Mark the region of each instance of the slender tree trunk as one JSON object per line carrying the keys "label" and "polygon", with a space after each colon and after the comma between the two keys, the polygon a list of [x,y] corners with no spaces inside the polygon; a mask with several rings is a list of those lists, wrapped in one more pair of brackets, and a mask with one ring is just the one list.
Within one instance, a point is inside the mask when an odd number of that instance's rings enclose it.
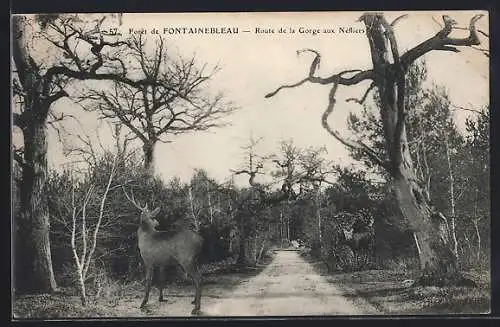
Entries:
{"label": "slender tree trunk", "polygon": [[190,206],[191,215],[195,226],[196,231],[199,231],[199,222],[196,216],[194,206],[194,201],[192,193],[192,188],[190,183],[188,186],[188,195]]}
{"label": "slender tree trunk", "polygon": [[431,195],[431,174],[429,166],[426,152],[425,147],[422,151],[423,155],[423,161],[425,169],[425,180],[424,178],[425,184],[425,193],[427,201],[430,201]]}
{"label": "slender tree trunk", "polygon": [[[229,246],[229,251],[232,255],[233,253],[232,248],[234,240],[234,234],[232,234],[232,228],[231,228],[229,233],[230,237]],[[235,215],[233,210],[233,206],[230,198],[229,203],[229,209],[231,221],[235,221]]]}
{"label": "slender tree trunk", "polygon": [[286,217],[286,239],[287,239],[289,243],[290,241],[290,215],[287,214]]}
{"label": "slender tree trunk", "polygon": [[281,205],[280,208],[280,220],[279,227],[280,241],[281,247],[283,247],[284,239],[284,227],[283,210],[283,205]]}
{"label": "slender tree trunk", "polygon": [[463,235],[464,237],[465,243],[467,246],[467,251],[465,259],[466,257],[467,259],[467,263],[470,265],[472,261],[471,259],[473,250],[472,249],[472,245],[469,237],[467,232],[464,231]]}
{"label": "slender tree trunk", "polygon": [[213,224],[213,209],[210,192],[210,185],[208,179],[206,181],[207,191],[207,195],[209,210],[210,224]]}
{"label": "slender tree trunk", "polygon": [[257,257],[256,261],[258,264],[261,260],[263,252],[265,246],[265,242],[262,242],[259,252],[258,256]]}
{"label": "slender tree trunk", "polygon": [[287,215],[287,236],[288,240],[291,240],[290,227],[290,215]]}
{"label": "slender tree trunk", "polygon": [[421,255],[421,251],[417,236],[416,235],[414,232],[413,235],[415,242],[417,250],[417,252],[419,256]]}
{"label": "slender tree trunk", "polygon": [[450,152],[448,135],[446,135],[444,139],[445,145],[447,165],[448,167],[449,181],[450,203],[451,225],[451,234],[453,242],[453,252],[456,258],[457,263],[459,259],[458,252],[458,243],[456,235],[456,219],[455,204],[454,183],[454,179],[453,172],[451,164]]}
{"label": "slender tree trunk", "polygon": [[82,275],[80,274],[78,278],[79,280],[80,295],[82,306],[86,306],[87,302],[86,289],[85,283]]}
{"label": "slender tree trunk", "polygon": [[256,264],[257,262],[257,239],[258,239],[257,235],[254,235],[253,240],[253,244],[252,259]]}
{"label": "slender tree trunk", "polygon": [[256,265],[257,261],[258,250],[257,247],[259,233],[257,229],[257,219],[254,219],[253,221],[251,235],[251,247],[250,245],[251,251],[250,250],[251,258],[251,263],[254,267]]}
{"label": "slender tree trunk", "polygon": [[321,187],[317,186],[315,192],[315,207],[317,219],[318,233],[318,237],[320,246],[322,247],[322,222],[321,217],[320,198],[320,188]]}
{"label": "slender tree trunk", "polygon": [[475,194],[476,192],[474,207],[474,212],[473,223],[476,234],[477,241],[477,245],[476,258],[478,262],[479,262],[481,247],[481,239],[478,227],[478,222],[479,220],[477,216],[477,206],[479,189],[477,187]]}
{"label": "slender tree trunk", "polygon": [[420,181],[424,182],[424,194],[427,200],[430,201],[431,195],[431,173],[429,167],[426,151],[427,146],[425,136],[425,132],[421,124],[418,122],[418,127],[421,139],[418,143],[415,151],[416,159],[416,165],[415,169]]}
{"label": "slender tree trunk", "polygon": [[481,246],[481,238],[478,225],[479,219],[474,219],[473,222],[474,227],[476,234],[477,241],[477,245],[476,258],[478,263],[480,262]]}
{"label": "slender tree trunk", "polygon": [[240,216],[239,218],[238,216],[239,239],[239,247],[237,263],[239,265],[245,265],[248,263],[247,252],[247,235],[244,221],[244,217]]}

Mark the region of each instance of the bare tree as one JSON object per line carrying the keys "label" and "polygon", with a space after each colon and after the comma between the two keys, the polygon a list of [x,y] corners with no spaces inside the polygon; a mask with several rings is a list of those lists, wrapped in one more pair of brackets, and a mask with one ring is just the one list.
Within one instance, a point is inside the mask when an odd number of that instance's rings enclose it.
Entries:
{"label": "bare tree", "polygon": [[[242,190],[240,199],[232,199],[238,203],[238,209],[237,222],[239,227],[240,239],[240,245],[238,261],[241,265],[245,261],[248,250],[245,246],[245,242],[251,237],[256,241],[256,234],[257,224],[256,217],[262,210],[271,205],[278,204],[293,197],[292,183],[290,178],[285,178],[279,192],[270,192],[269,189],[271,185],[258,182],[256,180],[257,175],[264,175],[263,170],[266,162],[270,160],[273,156],[269,155],[259,155],[257,152],[257,145],[263,139],[251,137],[247,145],[243,146],[245,158],[245,163],[243,168],[239,170],[232,170],[234,175],[239,175],[243,174],[249,177],[248,182],[251,187],[247,190]],[[284,165],[285,171],[292,171],[292,169],[287,169]]]}
{"label": "bare tree", "polygon": [[321,191],[323,183],[334,184],[328,180],[329,175],[334,172],[332,163],[321,156],[327,151],[325,147],[317,148],[309,147],[304,149],[299,157],[299,164],[301,172],[300,175],[299,182],[301,186],[301,190],[308,189],[306,190],[312,189],[314,196],[314,204],[317,223],[318,236],[319,244],[322,244],[322,227],[321,204]]}
{"label": "bare tree", "polygon": [[223,119],[237,109],[234,105],[224,100],[224,96],[221,92],[213,96],[208,93],[210,81],[218,70],[217,66],[210,72],[205,73],[206,64],[200,68],[197,64],[195,56],[187,60],[181,57],[175,58],[168,55],[163,38],[158,37],[153,51],[149,51],[146,40],[142,37],[132,37],[127,46],[119,55],[122,61],[127,60],[127,65],[134,69],[136,73],[152,83],[133,86],[116,79],[108,88],[93,88],[88,92],[84,91],[80,103],[86,110],[99,112],[102,117],[118,121],[130,129],[133,139],[139,139],[143,146],[145,168],[152,173],[154,169],[154,149],[158,142],[168,143],[172,141],[172,136],[197,131],[203,131],[227,125]]}
{"label": "bare tree", "polygon": [[246,162],[243,169],[231,171],[236,175],[245,174],[249,176],[249,181],[250,189],[246,192],[242,190],[240,199],[234,199],[238,204],[239,209],[236,217],[239,233],[239,245],[238,264],[247,264],[249,252],[249,240],[254,237],[253,233],[256,229],[256,224],[255,217],[259,210],[260,204],[260,198],[265,194],[265,185],[255,181],[257,174],[263,174],[264,162],[267,158],[257,154],[256,147],[262,138],[255,139],[252,135],[247,145],[241,147],[244,152]]}
{"label": "bare tree", "polygon": [[[21,208],[19,216],[15,221],[17,233],[16,238],[15,286],[17,291],[43,292],[52,291],[57,288],[52,269],[49,236],[49,221],[44,189],[47,172],[47,122],[52,104],[69,94],[65,91],[71,78],[81,80],[92,78],[103,79],[114,77],[125,79],[124,75],[117,75],[107,72],[97,72],[103,65],[103,56],[101,52],[105,47],[118,47],[122,43],[105,41],[102,37],[97,40],[93,39],[81,29],[76,28],[78,17],[67,15],[45,15],[27,16],[15,15],[12,20],[13,48],[12,55],[14,71],[13,84],[14,98],[19,100],[15,105],[21,109],[13,114],[13,124],[22,131],[24,145],[21,153],[16,151],[13,156],[22,169],[22,181],[20,186]],[[55,62],[47,63],[34,58],[31,44],[36,37],[44,39],[63,55]],[[82,42],[92,49],[91,54],[85,64],[76,53],[76,44]],[[102,23],[102,18],[97,25]]]}
{"label": "bare tree", "polygon": [[291,139],[289,140],[280,141],[280,150],[278,154],[274,156],[273,162],[275,163],[278,169],[276,172],[272,173],[275,178],[283,178],[284,193],[289,192],[290,197],[287,201],[283,201],[280,206],[280,217],[279,226],[280,224],[279,233],[282,246],[285,240],[290,241],[290,217],[285,210],[290,203],[292,199],[298,197],[293,188],[293,187],[298,181],[299,178],[298,173],[298,162],[301,154],[300,149],[297,148]]}
{"label": "bare tree", "polygon": [[[80,209],[76,203],[75,196],[75,183],[73,183],[71,198],[72,217],[71,238],[71,248],[76,268],[76,272],[82,305],[85,306],[87,302],[86,291],[86,287],[85,283],[88,276],[89,269],[92,263],[94,253],[96,249],[100,228],[103,222],[104,211],[108,193],[111,187],[115,172],[117,156],[115,156],[104,192],[100,200],[97,220],[91,233],[92,227],[88,226],[87,207],[94,193],[95,185],[91,184],[86,193]],[[80,250],[76,242],[77,228],[77,218],[79,214],[82,217],[80,222],[82,243]]]}
{"label": "bare tree", "polygon": [[[281,86],[273,92],[266,95],[268,99],[284,89],[297,87],[307,82],[331,86],[328,105],[322,116],[322,125],[327,132],[346,146],[363,152],[387,171],[392,179],[393,189],[403,217],[415,234],[420,247],[421,284],[454,283],[464,280],[458,270],[457,261],[450,249],[444,217],[434,213],[428,201],[423,194],[422,183],[418,179],[408,147],[405,119],[410,109],[405,107],[405,76],[410,65],[427,53],[433,51],[445,51],[458,52],[457,47],[479,45],[480,41],[475,24],[484,15],[475,15],[470,21],[468,37],[458,38],[449,36],[457,22],[444,14],[443,19],[444,26],[438,33],[400,55],[394,28],[397,22],[406,15],[400,16],[390,24],[382,13],[365,13],[358,19],[365,24],[367,38],[370,45],[373,68],[366,70],[348,70],[326,77],[317,77],[316,73],[321,57],[317,50],[307,49],[302,51],[312,52],[315,56],[309,70],[309,75],[297,83]],[[329,126],[328,119],[334,108],[336,101],[336,93],[339,85],[354,85],[367,80],[372,82],[366,93],[367,93],[376,88],[380,97],[380,115],[382,119],[386,153],[386,157],[382,158],[373,150],[360,140],[350,140],[343,137]],[[363,103],[367,94],[358,102]]]}

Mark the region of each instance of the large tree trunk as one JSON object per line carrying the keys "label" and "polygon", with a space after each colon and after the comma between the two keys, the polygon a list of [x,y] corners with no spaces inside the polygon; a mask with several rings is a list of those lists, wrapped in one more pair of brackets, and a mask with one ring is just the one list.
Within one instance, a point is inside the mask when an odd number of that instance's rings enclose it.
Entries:
{"label": "large tree trunk", "polygon": [[[418,178],[412,162],[406,137],[406,131],[403,126],[400,138],[400,144],[392,143],[393,138],[388,138],[386,145],[392,163],[391,175],[395,194],[401,213],[406,225],[415,233],[420,250],[419,256],[422,274],[421,283],[426,284],[438,284],[455,283],[459,275],[457,261],[450,248],[448,226],[444,216],[433,211],[425,195],[423,184]],[[396,134],[397,108],[396,102],[397,96],[396,82],[386,77],[386,85],[379,85],[382,98],[382,107],[385,135],[392,135]]]}
{"label": "large tree trunk", "polygon": [[426,284],[438,284],[455,283],[459,275],[456,258],[451,250],[448,235],[448,229],[446,219],[439,213],[435,213],[422,195],[423,189],[413,180],[415,176],[411,170],[405,170],[400,174],[395,175],[393,181],[395,195],[405,222],[414,233],[419,249],[419,256],[422,273],[421,283]]}
{"label": "large tree trunk", "polygon": [[[448,225],[446,219],[442,214],[434,212],[427,199],[423,187],[423,182],[418,179],[412,162],[406,137],[404,126],[399,146],[390,142],[386,144],[393,165],[391,173],[395,194],[401,213],[406,225],[415,233],[420,250],[419,256],[422,273],[421,281],[425,284],[432,284],[455,283],[459,276],[457,260],[450,248]],[[397,99],[396,88],[393,83],[389,90],[385,95],[382,111],[387,112],[383,123],[387,134],[395,135],[396,127],[391,116],[396,114],[397,107],[391,103],[391,99]],[[401,150],[402,154],[394,153]]]}
{"label": "large tree trunk", "polygon": [[153,142],[148,142],[150,143],[145,143],[143,144],[144,162],[144,167],[146,171],[150,176],[154,176],[154,155],[155,145],[157,145]]}
{"label": "large tree trunk", "polygon": [[400,59],[396,49],[397,45],[389,41],[392,32],[386,29],[377,15],[366,17],[367,35],[370,43],[373,66],[375,73],[375,83],[379,93],[381,104],[380,111],[384,132],[385,144],[389,162],[387,169],[392,178],[393,188],[404,222],[416,236],[420,251],[419,256],[422,273],[420,283],[438,285],[457,282],[459,275],[457,261],[449,246],[447,223],[443,215],[434,213],[424,195],[423,184],[417,176],[409,150],[405,125],[406,110],[412,108],[404,108],[405,72],[404,67],[398,62],[390,62]]}
{"label": "large tree trunk", "polygon": [[16,291],[33,293],[38,292],[52,292],[57,288],[52,267],[49,233],[50,227],[48,210],[44,187],[47,173],[47,139],[46,122],[51,101],[48,96],[50,89],[30,55],[28,46],[29,40],[25,29],[23,16],[15,16],[13,20],[13,56],[19,79],[24,91],[22,114],[17,116],[14,123],[22,129],[24,138],[24,152],[22,165],[22,179],[20,187],[20,214],[15,219],[15,232],[14,237],[15,255],[14,260],[15,272],[14,283]]}
{"label": "large tree trunk", "polygon": [[33,293],[38,292],[51,292],[57,289],[53,271],[50,246],[50,223],[44,187],[47,173],[47,152],[46,127],[44,122],[31,123],[24,131],[24,163],[22,175],[22,181],[20,189],[21,205],[20,216],[16,217],[17,223],[17,232],[15,236],[16,251],[14,260],[16,275],[15,287],[17,291]]}

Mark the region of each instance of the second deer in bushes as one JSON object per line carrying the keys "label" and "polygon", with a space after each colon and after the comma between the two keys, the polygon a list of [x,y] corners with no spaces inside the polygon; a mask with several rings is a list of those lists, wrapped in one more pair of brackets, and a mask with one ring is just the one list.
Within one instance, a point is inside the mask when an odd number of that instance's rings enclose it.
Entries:
{"label": "second deer in bushes", "polygon": [[362,224],[356,228],[352,226],[348,228],[342,228],[344,243],[348,244],[354,251],[365,250],[372,250],[374,241],[374,232],[373,227],[374,221],[372,217],[367,225]]}
{"label": "second deer in bushes", "polygon": [[159,207],[149,211],[147,204],[144,206],[139,205],[135,200],[133,196],[129,197],[127,193],[123,190],[128,200],[137,208],[141,211],[139,226],[137,231],[138,239],[138,245],[146,270],[145,295],[140,307],[143,308],[147,304],[152,284],[154,268],[159,268],[160,277],[159,290],[159,301],[164,301],[163,294],[165,267],[176,264],[180,266],[184,271],[192,280],[196,289],[194,301],[191,303],[195,305],[192,314],[200,314],[201,290],[201,274],[199,270],[198,263],[199,256],[202,248],[203,238],[197,233],[191,230],[185,229],[175,233],[155,230],[158,223],[155,219],[161,209]]}

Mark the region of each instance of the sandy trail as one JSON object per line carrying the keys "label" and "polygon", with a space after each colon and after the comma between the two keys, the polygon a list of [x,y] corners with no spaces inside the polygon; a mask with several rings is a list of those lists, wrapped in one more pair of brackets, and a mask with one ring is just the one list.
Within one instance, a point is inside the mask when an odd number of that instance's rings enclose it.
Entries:
{"label": "sandy trail", "polygon": [[202,300],[202,307],[203,315],[210,316],[282,316],[329,315],[346,315],[377,314],[376,309],[365,303],[361,306],[354,303],[345,298],[342,291],[330,283],[322,276],[315,272],[313,267],[302,258],[294,251],[278,251],[273,261],[258,275],[244,282],[229,294],[225,294],[219,300],[211,299],[206,302]]}

